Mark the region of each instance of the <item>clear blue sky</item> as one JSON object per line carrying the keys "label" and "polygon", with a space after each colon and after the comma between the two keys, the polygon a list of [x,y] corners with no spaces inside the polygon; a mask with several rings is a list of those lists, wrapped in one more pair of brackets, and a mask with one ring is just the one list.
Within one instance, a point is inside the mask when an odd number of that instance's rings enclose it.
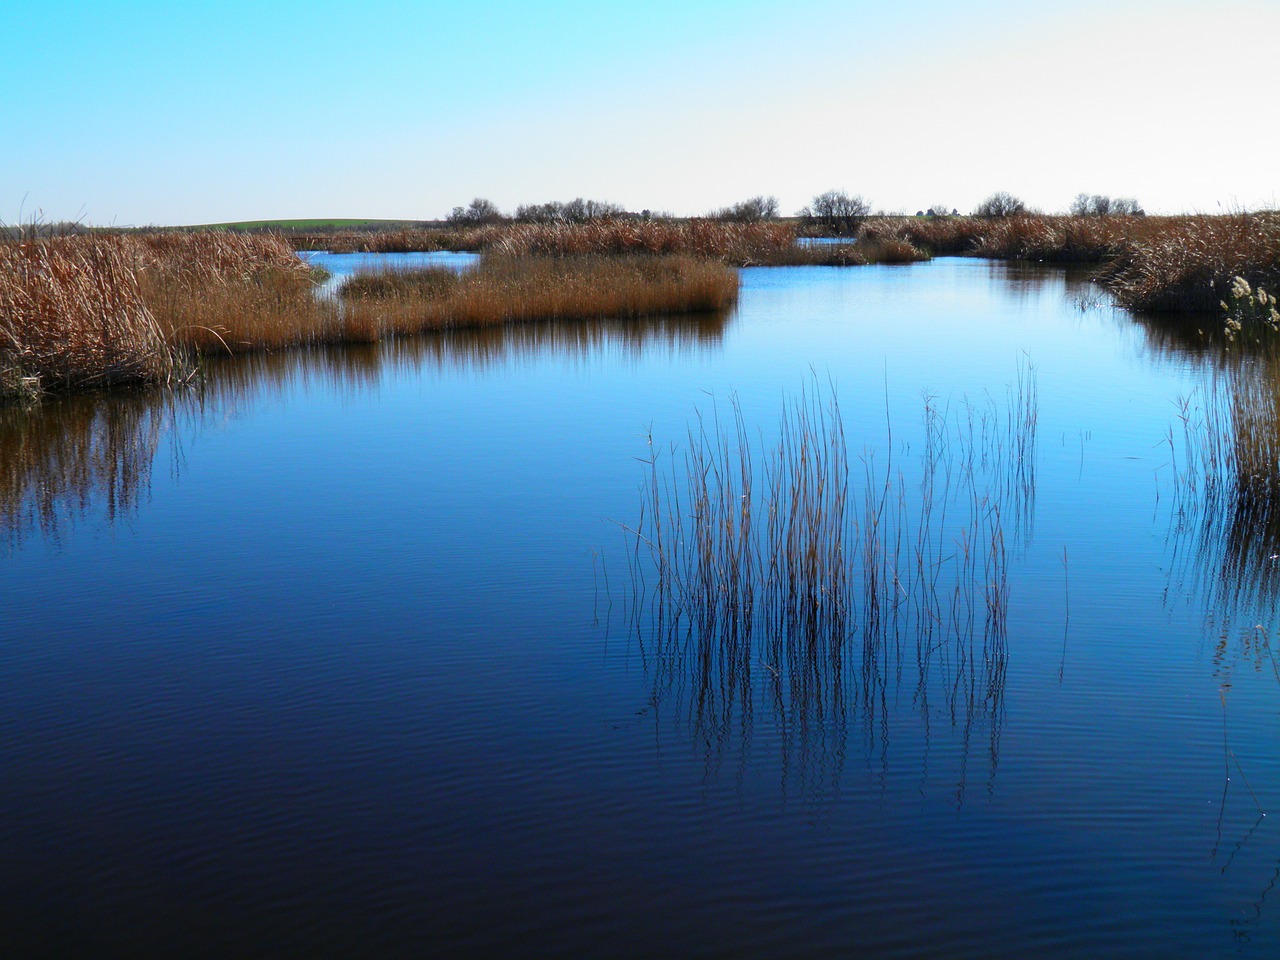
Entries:
{"label": "clear blue sky", "polygon": [[1078,191],[1135,196],[1154,212],[1280,205],[1280,128],[1274,123],[1280,2],[1097,0],[1060,4],[791,0],[495,3],[485,0],[445,3],[68,3],[9,0],[0,10],[1,220],[78,218],[94,224],[188,223],[309,216],[434,218],[480,194],[502,206],[581,196],[690,215],[759,193],[777,195],[788,213],[829,187],[865,194],[877,208],[910,212],[939,203],[968,210],[993,190],[1005,189],[1046,210],[1063,210]]}

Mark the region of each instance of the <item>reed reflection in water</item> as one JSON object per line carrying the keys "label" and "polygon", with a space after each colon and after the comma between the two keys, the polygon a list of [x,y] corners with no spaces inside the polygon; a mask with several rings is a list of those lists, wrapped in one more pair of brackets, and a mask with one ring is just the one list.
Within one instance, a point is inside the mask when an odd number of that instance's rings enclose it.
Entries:
{"label": "reed reflection in water", "polygon": [[1007,521],[1028,532],[1034,507],[1037,406],[1034,370],[1026,365],[1002,406],[991,400],[940,405],[926,394],[924,411],[925,447],[909,464],[895,464],[892,424],[887,424],[883,466],[870,450],[851,463],[843,418],[834,390],[813,382],[785,408],[775,437],[758,439],[736,399],[725,416],[714,406],[691,426],[682,463],[666,462],[650,436],[640,518],[627,527],[629,594],[623,598],[628,626],[652,681],[652,703],[673,702],[715,770],[734,743],[745,757],[761,710],[775,729],[784,778],[794,771],[811,790],[838,786],[851,731],[861,728],[865,752],[886,762],[896,706],[906,693],[922,724],[926,753],[931,723],[940,719],[961,734],[957,802],[963,801],[970,745],[984,735],[989,779],[997,766],[1007,657],[1008,570]]}
{"label": "reed reflection in water", "polygon": [[62,396],[31,407],[22,405],[0,406],[0,527],[11,548],[34,531],[54,540],[64,525],[99,511],[109,523],[135,512],[149,493],[153,463],[165,437],[172,436],[173,393],[161,390],[136,391],[107,396]]}
{"label": "reed reflection in water", "polygon": [[655,351],[671,354],[713,348],[721,342],[732,313],[721,313],[608,321],[544,322],[398,338],[372,344],[328,345],[205,360],[200,377],[191,385],[51,397],[34,404],[0,405],[0,530],[13,546],[36,531],[52,539],[65,524],[93,515],[110,524],[135,513],[147,499],[157,456],[167,448],[170,469],[178,470],[182,457],[175,422],[198,430],[200,425],[288,390],[314,385],[339,394],[354,395],[378,390],[388,369],[409,373],[427,369],[482,369],[548,354],[584,358],[615,348],[638,359]]}
{"label": "reed reflection in water", "polygon": [[1274,627],[1280,593],[1280,354],[1273,349],[1261,354],[1238,354],[1213,373],[1200,391],[1180,401],[1181,438],[1171,429],[1168,441],[1175,459],[1175,487],[1169,537],[1174,560],[1172,570],[1179,593],[1203,599],[1209,620],[1225,631],[1235,626],[1248,630]]}

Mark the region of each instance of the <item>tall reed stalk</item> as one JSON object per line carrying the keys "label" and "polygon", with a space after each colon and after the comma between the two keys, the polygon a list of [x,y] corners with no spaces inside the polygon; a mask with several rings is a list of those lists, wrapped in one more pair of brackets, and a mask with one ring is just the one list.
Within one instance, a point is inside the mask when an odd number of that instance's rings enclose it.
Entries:
{"label": "tall reed stalk", "polygon": [[856,711],[872,719],[907,670],[915,676],[909,687],[923,712],[941,708],[954,723],[971,724],[1000,710],[1007,655],[1009,552],[1004,533],[1004,517],[1031,509],[1037,417],[1034,371],[1027,365],[1011,387],[1006,407],[963,403],[941,408],[926,398],[924,449],[908,474],[892,462],[893,438],[889,430],[883,464],[868,450],[855,466],[849,455],[844,418],[833,388],[812,382],[784,410],[772,440],[756,435],[735,398],[724,415],[717,406],[697,416],[681,455],[650,442],[639,519],[625,528],[630,577],[629,622],[661,699],[672,689],[684,690],[694,727],[721,743],[733,719],[753,710],[757,692],[792,722],[815,724]]}

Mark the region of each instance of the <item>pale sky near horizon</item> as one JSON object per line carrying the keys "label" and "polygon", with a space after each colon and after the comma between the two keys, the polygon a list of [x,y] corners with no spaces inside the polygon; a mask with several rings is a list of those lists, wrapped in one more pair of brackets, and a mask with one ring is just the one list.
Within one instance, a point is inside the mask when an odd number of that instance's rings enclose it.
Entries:
{"label": "pale sky near horizon", "polygon": [[1280,130],[1273,124],[1280,1],[1080,0],[1068,5],[992,1],[864,3],[857,0],[582,2],[326,3],[70,3],[11,0],[0,11],[1,221],[79,219],[92,224],[171,224],[302,217],[436,218],[480,195],[511,211],[519,203],[585,197],[680,214],[699,214],[757,194],[777,195],[786,214],[833,187],[866,196],[877,209],[911,212],[939,204],[968,211],[992,191],[1005,190],[1046,211],[1064,210],[1078,192],[1137,197],[1151,213],[1280,206]]}

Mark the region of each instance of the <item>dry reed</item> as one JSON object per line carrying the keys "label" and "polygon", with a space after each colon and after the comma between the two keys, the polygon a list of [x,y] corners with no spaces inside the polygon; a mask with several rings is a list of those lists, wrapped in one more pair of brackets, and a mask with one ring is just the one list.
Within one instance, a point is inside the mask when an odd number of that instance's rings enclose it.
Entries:
{"label": "dry reed", "polygon": [[733,304],[738,294],[738,276],[723,265],[688,257],[510,257],[488,255],[478,268],[455,276],[434,267],[357,275],[340,288],[343,327],[346,338],[370,340],[425,330],[491,326],[518,322],[639,317],[664,314],[723,311]]}
{"label": "dry reed", "polygon": [[177,368],[175,353],[144,296],[138,280],[135,263],[136,244],[117,237],[69,237],[0,243],[0,394],[32,394],[58,386],[69,387],[170,379]]}
{"label": "dry reed", "polygon": [[1176,218],[1159,230],[1128,242],[1112,265],[1105,271],[1104,278],[1122,305],[1137,310],[1194,312],[1216,310],[1237,276],[1256,286],[1260,284],[1273,289],[1280,287],[1280,214],[1264,213],[1203,217]]}

